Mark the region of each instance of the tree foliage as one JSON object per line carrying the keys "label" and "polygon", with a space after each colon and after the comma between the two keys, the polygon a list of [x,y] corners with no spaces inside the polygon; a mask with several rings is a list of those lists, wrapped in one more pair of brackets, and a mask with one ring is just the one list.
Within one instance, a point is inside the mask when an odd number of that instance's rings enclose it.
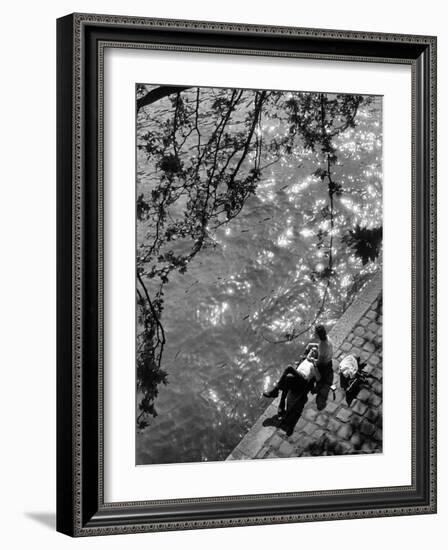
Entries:
{"label": "tree foliage", "polygon": [[354,230],[351,230],[341,239],[352,248],[357,256],[362,260],[363,265],[366,265],[369,261],[373,262],[379,257],[382,241],[382,227],[368,228],[357,225]]}
{"label": "tree foliage", "polygon": [[[168,376],[162,367],[163,351],[166,341],[162,320],[163,316],[165,287],[173,272],[184,273],[197,254],[206,247],[213,246],[213,232],[240,214],[250,195],[254,195],[267,167],[285,158],[299,163],[301,150],[319,151],[322,164],[314,173],[328,189],[328,202],[321,215],[330,219],[330,229],[317,235],[322,245],[328,248],[326,268],[314,276],[328,279],[328,288],[333,270],[334,198],[343,194],[343,186],[333,177],[333,169],[338,160],[334,138],[355,125],[358,108],[365,99],[361,96],[227,89],[177,88],[140,86],[137,91],[137,125],[151,127],[138,135],[138,153],[140,161],[145,164],[145,185],[139,185],[136,210],[140,234],[137,261],[139,327],[137,357],[137,384],[140,395],[138,424],[141,429],[147,426],[149,417],[158,415],[154,405],[160,383],[167,384]],[[154,102],[157,102],[157,120],[152,120]],[[296,337],[298,333],[291,333],[286,340]],[[325,297],[317,314],[324,308]],[[266,133],[265,127],[276,131]]]}

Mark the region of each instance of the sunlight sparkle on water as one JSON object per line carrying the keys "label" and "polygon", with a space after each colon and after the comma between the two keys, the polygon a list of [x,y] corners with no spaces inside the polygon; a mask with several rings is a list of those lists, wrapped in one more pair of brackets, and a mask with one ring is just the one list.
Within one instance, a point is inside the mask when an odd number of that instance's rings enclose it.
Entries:
{"label": "sunlight sparkle on water", "polygon": [[300,233],[301,235],[306,238],[310,237],[314,235],[314,231],[310,229],[306,228],[305,228],[300,231]]}
{"label": "sunlight sparkle on water", "polygon": [[196,314],[198,318],[203,320],[209,323],[213,326],[224,323],[224,313],[229,309],[229,305],[227,302],[223,302],[217,305],[211,306],[207,306],[203,309],[197,309]]}
{"label": "sunlight sparkle on water", "polygon": [[315,176],[311,175],[310,175],[306,177],[300,182],[298,182],[292,185],[290,189],[288,189],[288,193],[294,194],[298,194],[302,191],[308,188],[310,185],[319,181]]}
{"label": "sunlight sparkle on water", "polygon": [[264,382],[263,390],[265,391],[269,389],[271,385],[271,376],[269,375],[265,377]]}
{"label": "sunlight sparkle on water", "polygon": [[285,247],[292,243],[293,229],[292,227],[288,227],[285,232],[280,235],[277,240],[277,245],[280,247]]}
{"label": "sunlight sparkle on water", "polygon": [[277,330],[284,331],[289,328],[290,324],[290,321],[286,319],[282,318],[283,319],[275,319],[270,325],[271,330]]}
{"label": "sunlight sparkle on water", "polygon": [[262,252],[258,253],[256,260],[257,264],[262,265],[266,264],[268,261],[273,259],[275,255],[272,251],[264,250]]}

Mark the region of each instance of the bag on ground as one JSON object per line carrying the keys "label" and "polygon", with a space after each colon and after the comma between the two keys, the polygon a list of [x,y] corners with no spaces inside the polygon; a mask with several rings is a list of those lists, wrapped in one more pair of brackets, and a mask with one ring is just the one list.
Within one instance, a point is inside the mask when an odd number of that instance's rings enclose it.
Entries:
{"label": "bag on ground", "polygon": [[353,379],[358,371],[358,362],[354,355],[346,355],[341,361],[339,365],[339,371],[342,376],[347,379]]}

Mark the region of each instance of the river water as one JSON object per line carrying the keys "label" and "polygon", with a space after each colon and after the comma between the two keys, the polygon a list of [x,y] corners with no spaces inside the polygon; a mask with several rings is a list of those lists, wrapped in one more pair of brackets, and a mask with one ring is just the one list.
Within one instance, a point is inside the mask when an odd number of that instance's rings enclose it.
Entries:
{"label": "river water", "polygon": [[[298,167],[279,162],[265,174],[254,196],[250,198],[239,215],[213,235],[214,245],[203,249],[196,257],[185,274],[174,273],[165,288],[165,303],[163,322],[167,338],[162,367],[168,372],[168,384],[161,387],[156,403],[158,417],[150,420],[150,426],[136,434],[136,463],[141,464],[223,460],[231,452],[268,404],[262,393],[278,377],[285,365],[296,359],[312,336],[311,329],[292,342],[274,343],[293,330],[307,329],[322,301],[327,281],[312,276],[326,266],[326,250],[318,246],[316,232],[329,228],[321,210],[329,203],[327,187],[313,174],[322,160],[319,153],[307,153]],[[337,141],[339,163],[334,169],[335,179],[343,185],[343,194],[335,199],[334,272],[320,320],[330,329],[369,278],[380,266],[380,260],[364,265],[340,239],[346,231],[357,224],[373,227],[382,225],[381,103],[378,97],[372,104],[359,110],[356,128],[347,130]]]}

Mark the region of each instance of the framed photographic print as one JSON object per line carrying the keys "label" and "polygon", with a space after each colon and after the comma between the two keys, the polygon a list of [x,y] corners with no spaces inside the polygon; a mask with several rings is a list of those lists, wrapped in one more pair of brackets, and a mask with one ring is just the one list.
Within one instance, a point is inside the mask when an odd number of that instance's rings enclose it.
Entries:
{"label": "framed photographic print", "polygon": [[58,454],[57,529],[65,534],[80,536],[428,513],[436,512],[436,264],[436,38],[430,37],[83,14],[58,19]]}

